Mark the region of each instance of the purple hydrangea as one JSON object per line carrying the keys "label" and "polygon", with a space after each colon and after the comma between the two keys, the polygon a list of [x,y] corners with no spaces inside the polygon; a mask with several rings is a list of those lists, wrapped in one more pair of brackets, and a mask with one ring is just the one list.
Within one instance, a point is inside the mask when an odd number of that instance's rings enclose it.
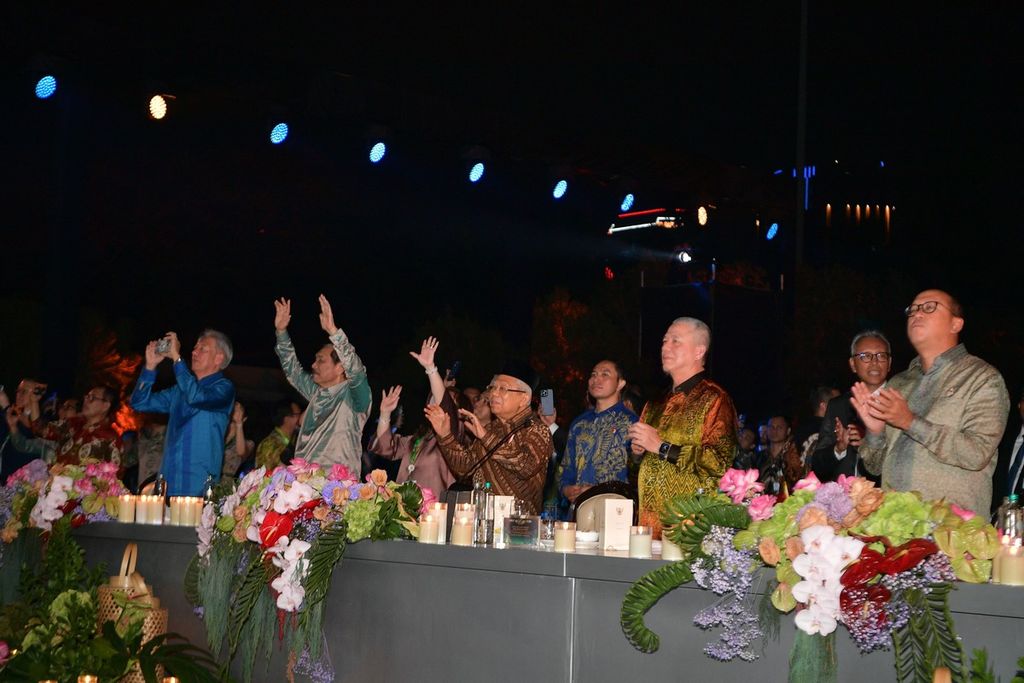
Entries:
{"label": "purple hydrangea", "polygon": [[835,482],[829,482],[819,486],[815,494],[814,503],[824,509],[830,519],[840,521],[853,509],[853,502],[842,486]]}

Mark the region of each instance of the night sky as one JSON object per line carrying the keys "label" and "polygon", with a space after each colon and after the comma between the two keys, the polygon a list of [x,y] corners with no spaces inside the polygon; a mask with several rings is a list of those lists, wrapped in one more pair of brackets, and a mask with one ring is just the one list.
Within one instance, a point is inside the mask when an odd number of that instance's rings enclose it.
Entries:
{"label": "night sky", "polygon": [[[96,316],[134,348],[171,327],[191,336],[206,325],[225,329],[235,340],[240,364],[272,366],[272,298],[295,298],[295,332],[301,351],[319,340],[314,296],[323,290],[370,367],[383,367],[418,326],[445,311],[475,318],[525,348],[535,299],[562,285],[582,297],[602,283],[605,265],[624,273],[639,266],[636,248],[664,249],[651,234],[605,237],[625,188],[635,189],[639,208],[712,203],[721,211],[702,239],[705,259],[752,261],[772,274],[792,273],[796,190],[790,174],[796,158],[800,4],[784,2],[739,5],[676,3],[655,9],[585,3],[557,10],[548,4],[410,9],[405,3],[186,10],[176,6],[119,11],[26,2],[0,10],[5,171],[2,353],[3,382],[13,383],[25,367],[54,367],[39,357],[67,350],[83,317]],[[1001,348],[1011,381],[1024,379],[1011,349],[1023,347],[1018,285],[1022,89],[1019,3],[953,7],[899,3],[822,8],[811,2],[808,30],[806,160],[821,170],[812,187],[811,204],[855,198],[899,207],[891,241],[826,233],[809,213],[805,262],[817,269],[841,264],[867,274],[897,268],[912,285],[948,286],[983,322],[1000,325]],[[473,187],[464,180],[466,152],[478,144],[491,156],[485,182]],[[767,248],[751,223],[756,210],[782,224],[781,246]],[[156,91],[177,95],[165,122],[148,120],[144,102]],[[42,102],[31,94],[36,78],[49,69],[61,78],[57,96]],[[382,131],[390,151],[380,168],[366,162],[366,150]],[[569,193],[561,203],[549,198],[557,169],[573,172]],[[286,144],[270,146],[266,134],[278,119],[293,127]],[[907,302],[901,290],[884,306],[897,313]]]}

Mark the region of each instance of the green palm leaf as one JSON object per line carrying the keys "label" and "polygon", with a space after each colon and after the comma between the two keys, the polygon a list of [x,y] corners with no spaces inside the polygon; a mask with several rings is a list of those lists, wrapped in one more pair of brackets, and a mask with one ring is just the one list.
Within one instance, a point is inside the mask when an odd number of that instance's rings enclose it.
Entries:
{"label": "green palm leaf", "polygon": [[696,496],[680,495],[667,502],[661,516],[662,523],[665,529],[664,534],[680,547],[685,558],[700,553],[701,543],[713,525],[737,529],[746,529],[750,522],[749,514],[744,506],[731,503],[727,498],[701,495]]}
{"label": "green palm leaf", "polygon": [[644,625],[644,616],[662,597],[676,588],[692,580],[692,572],[685,562],[676,562],[658,568],[640,578],[627,592],[621,610],[620,621],[622,629],[626,637],[633,646],[642,652],[649,653],[656,651],[660,645],[660,637]]}

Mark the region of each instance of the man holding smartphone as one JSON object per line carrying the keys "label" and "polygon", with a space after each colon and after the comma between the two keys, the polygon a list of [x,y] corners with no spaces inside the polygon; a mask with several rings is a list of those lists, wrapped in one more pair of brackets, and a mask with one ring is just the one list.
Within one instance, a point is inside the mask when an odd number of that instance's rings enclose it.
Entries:
{"label": "man holding smartphone", "polygon": [[3,412],[3,418],[0,422],[0,472],[0,484],[6,481],[7,477],[38,456],[27,450],[21,450],[12,441],[7,418],[11,416],[17,417],[16,428],[23,438],[30,439],[34,437],[33,424],[41,418],[40,401],[47,388],[46,384],[32,378],[25,378],[19,384],[15,393],[15,400],[13,405],[5,392],[0,387],[0,408]]}
{"label": "man holding smartphone", "polygon": [[[131,408],[141,412],[165,413],[169,414],[161,471],[167,481],[169,495],[201,496],[208,476],[219,479],[223,462],[225,433],[234,404],[235,392],[233,384],[222,374],[234,355],[228,336],[215,330],[207,329],[201,334],[191,354],[191,370],[186,366],[181,353],[181,345],[176,333],[170,331],[163,339],[168,340],[165,348],[159,340],[150,341],[145,350],[145,364],[131,398]],[[157,393],[153,392],[157,366],[166,359],[171,361],[176,385]],[[158,346],[167,350],[161,352]]]}

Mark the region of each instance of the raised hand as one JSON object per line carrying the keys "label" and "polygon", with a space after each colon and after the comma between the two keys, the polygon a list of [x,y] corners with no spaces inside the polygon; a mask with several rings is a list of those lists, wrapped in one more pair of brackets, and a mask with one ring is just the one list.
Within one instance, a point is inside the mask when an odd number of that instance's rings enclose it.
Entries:
{"label": "raised hand", "polygon": [[850,444],[850,431],[847,427],[843,425],[841,420],[836,416],[834,425],[835,443],[834,449],[835,453],[841,453],[845,452]]}
{"label": "raised hand", "polygon": [[434,357],[439,344],[438,340],[434,337],[430,336],[422,342],[421,349],[419,353],[412,351],[408,352],[425,370],[435,366]]}
{"label": "raised hand", "polygon": [[379,406],[381,417],[388,416],[395,410],[399,402],[400,396],[402,389],[402,385],[396,385],[385,391],[382,391],[382,396],[380,406]]}
{"label": "raised hand", "polygon": [[320,294],[319,298],[320,310],[319,319],[322,329],[329,335],[334,335],[338,330],[334,320],[332,309],[330,303],[324,295]]}
{"label": "raised hand", "polygon": [[430,404],[425,407],[424,414],[428,421],[431,425],[438,438],[444,438],[450,434],[450,426],[447,413],[438,405],[434,404]]}
{"label": "raised hand", "polygon": [[889,388],[883,388],[869,400],[868,407],[872,415],[901,430],[906,430],[910,428],[915,417],[906,400],[898,390]]}
{"label": "raised hand", "polygon": [[483,439],[487,431],[478,418],[473,412],[462,409],[458,409],[459,416],[464,420],[467,428],[476,438]]}
{"label": "raised hand", "polygon": [[275,309],[275,315],[274,326],[277,331],[282,331],[286,330],[290,322],[291,316],[291,303],[289,299],[281,298],[274,301]]}
{"label": "raised hand", "polygon": [[163,355],[157,351],[156,347],[158,342],[155,340],[148,343],[145,350],[145,365],[146,369],[152,370],[156,368],[163,359]]}
{"label": "raised hand", "polygon": [[167,352],[162,355],[167,358],[172,360],[172,361],[180,357],[181,353],[181,343],[176,333],[170,330],[165,336],[169,341],[169,346]]}

